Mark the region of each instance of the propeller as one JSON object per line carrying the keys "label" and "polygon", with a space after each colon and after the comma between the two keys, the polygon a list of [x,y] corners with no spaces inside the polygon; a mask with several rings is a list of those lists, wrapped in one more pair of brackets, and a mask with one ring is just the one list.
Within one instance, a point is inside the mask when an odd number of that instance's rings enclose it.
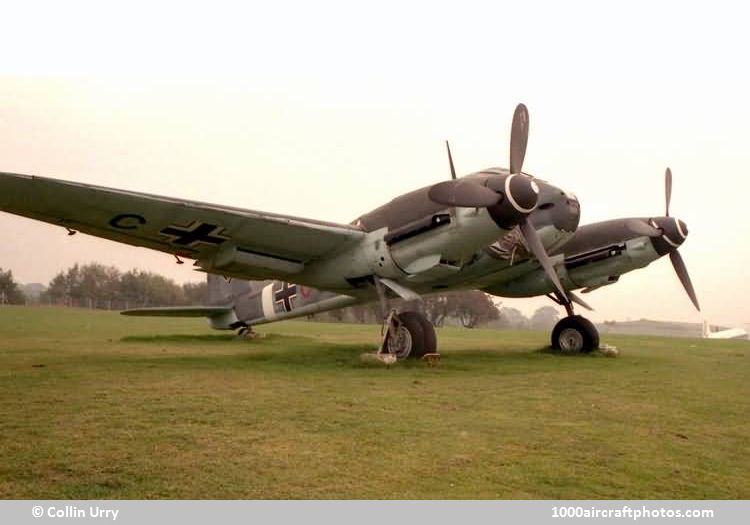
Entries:
{"label": "propeller", "polygon": [[[432,201],[445,206],[478,208],[493,206],[502,202],[505,197],[510,202],[516,213],[528,213],[535,208],[538,189],[529,176],[524,176],[525,181],[521,183],[522,177],[518,177],[514,182],[516,186],[512,194],[507,183],[503,192],[501,188],[496,187],[492,190],[493,185],[491,181],[485,181],[472,178],[457,180],[455,169],[448,141],[446,145],[451,173],[451,180],[432,186],[427,195]],[[519,104],[516,108],[513,119],[511,134],[511,149],[510,154],[511,176],[520,175],[528,138],[528,112],[525,105]],[[497,194],[498,191],[505,194],[500,196],[493,196],[491,201],[490,194]],[[523,199],[523,205],[516,199]],[[508,176],[504,181],[510,181]]]}
{"label": "propeller", "polygon": [[665,170],[665,217],[652,219],[649,224],[639,219],[629,220],[626,225],[633,232],[653,238],[654,245],[660,255],[669,254],[670,260],[675,271],[688,296],[698,311],[700,311],[700,306],[685,264],[677,249],[687,236],[687,228],[684,223],[676,218],[670,216],[669,212],[672,190],[672,173],[669,167]]}
{"label": "propeller", "polygon": [[679,252],[675,249],[669,253],[670,259],[677,275],[690,299],[698,311],[700,311],[699,303],[693,287],[685,264]]}
{"label": "propeller", "polygon": [[676,218],[670,216],[669,212],[672,190],[672,173],[669,167],[665,170],[665,217],[654,218],[647,222],[641,219],[629,219],[624,223],[627,229],[636,234],[651,237],[659,255],[669,254],[672,265],[687,294],[698,311],[700,311],[699,303],[684,262],[677,249],[687,236],[687,228],[683,222]]}
{"label": "propeller", "polygon": [[672,174],[671,169],[667,166],[665,173],[665,196],[666,208],[665,215],[669,218],[669,209],[671,200],[672,188]]}
{"label": "propeller", "polygon": [[449,143],[446,139],[446,145],[449,161],[450,166],[451,176],[453,180],[456,180],[456,172],[454,166],[450,148]]}
{"label": "propeller", "polygon": [[446,139],[446,145],[451,174],[451,180],[436,184],[430,190],[428,194],[429,198],[435,202],[446,206],[463,207],[485,207],[492,206],[500,202],[501,198],[496,192],[477,182],[469,179],[457,179],[456,173],[450,149],[449,143]]}
{"label": "propeller", "polygon": [[538,260],[545,272],[547,276],[555,286],[558,292],[563,298],[567,299],[567,296],[549,257],[535,229],[528,219],[525,219],[519,226],[527,246],[532,253]]}
{"label": "propeller", "polygon": [[[511,130],[510,151],[510,175],[504,179],[506,196],[473,179],[456,179],[455,170],[448,142],[446,142],[452,179],[436,184],[430,188],[428,195],[431,200],[441,205],[464,207],[491,207],[500,203],[507,197],[514,214],[522,214],[523,220],[510,224],[517,224],[528,248],[540,264],[560,295],[567,301],[567,296],[552,263],[536,230],[528,219],[528,215],[535,207],[539,187],[527,176],[521,174],[529,136],[529,115],[525,104],[518,104],[514,112]],[[525,195],[523,190],[517,192],[514,196],[509,189],[512,177],[518,177],[515,181],[526,179],[525,185],[526,193],[522,203],[516,200]]]}
{"label": "propeller", "polygon": [[[661,236],[670,245],[669,256],[673,267],[683,287],[696,309],[700,311],[699,303],[685,264],[677,248],[685,238],[687,234],[687,230],[684,224],[676,218],[672,221],[668,221],[662,229]],[[669,209],[671,200],[672,188],[672,174],[671,169],[667,167],[665,173],[665,216],[670,218]],[[682,238],[676,245],[672,240]]]}
{"label": "propeller", "polygon": [[529,118],[528,111],[525,104],[518,104],[514,112],[511,134],[510,151],[510,171],[514,174],[522,172],[522,168],[527,146],[529,130]]}
{"label": "propeller", "polygon": [[436,184],[432,186],[428,194],[430,199],[440,204],[448,206],[469,207],[486,207],[495,205],[501,200],[502,196],[490,189],[469,179],[454,179]]}
{"label": "propeller", "polygon": [[[525,104],[518,104],[514,113],[511,132],[510,153],[510,168],[511,174],[522,174],[523,163],[525,156],[529,132],[529,115]],[[527,216],[519,225],[521,232],[528,247],[539,262],[550,280],[555,286],[560,295],[567,300],[567,296],[551,261],[542,243],[536,230]]]}

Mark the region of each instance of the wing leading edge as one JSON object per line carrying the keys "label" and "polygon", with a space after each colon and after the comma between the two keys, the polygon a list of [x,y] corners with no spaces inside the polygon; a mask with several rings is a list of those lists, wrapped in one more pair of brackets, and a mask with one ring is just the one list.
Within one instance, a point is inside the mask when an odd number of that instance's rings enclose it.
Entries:
{"label": "wing leading edge", "polygon": [[227,274],[241,274],[247,278],[284,277],[301,271],[306,263],[357,241],[365,235],[360,229],[351,226],[224,206],[27,175],[0,173],[0,210],[61,226],[118,242],[149,248],[206,262],[209,270],[221,272],[224,267]]}

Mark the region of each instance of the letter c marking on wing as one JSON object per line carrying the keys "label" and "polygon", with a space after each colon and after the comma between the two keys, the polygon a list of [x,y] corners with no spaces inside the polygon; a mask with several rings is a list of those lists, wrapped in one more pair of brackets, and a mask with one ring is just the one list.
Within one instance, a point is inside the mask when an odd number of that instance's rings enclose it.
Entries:
{"label": "letter c marking on wing", "polygon": [[146,219],[140,215],[134,214],[121,214],[114,217],[109,221],[109,225],[115,228],[126,230],[131,230],[135,229],[140,225],[146,224]]}

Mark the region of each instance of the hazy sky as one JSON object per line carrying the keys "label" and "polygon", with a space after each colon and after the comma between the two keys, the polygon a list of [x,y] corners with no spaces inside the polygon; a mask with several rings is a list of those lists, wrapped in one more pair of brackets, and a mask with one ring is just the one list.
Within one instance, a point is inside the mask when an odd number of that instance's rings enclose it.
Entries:
{"label": "hazy sky", "polygon": [[[146,4],[123,3],[119,10],[95,2],[29,3],[5,13],[0,43],[0,171],[34,174],[346,223],[400,193],[449,178],[443,140],[450,139],[458,172],[462,174],[491,166],[507,166],[510,119],[516,102],[526,102],[532,118],[525,170],[577,194],[582,203],[582,223],[629,216],[656,216],[664,213],[663,171],[669,164],[675,174],[671,212],[688,223],[690,236],[681,249],[706,317],[715,323],[749,324],[750,198],[750,83],[746,57],[750,44],[743,8],[717,2],[696,5],[686,2],[524,2],[507,6],[466,2],[436,3],[266,2],[241,8],[218,2],[188,8],[186,3]],[[75,262],[98,261],[125,269],[137,267],[163,273],[181,282],[203,278],[187,265],[177,266],[168,255],[78,235],[69,238],[61,228],[0,213],[0,267],[11,269],[20,282],[44,282]],[[701,321],[665,258],[586,297],[597,310],[592,319],[647,318]],[[503,303],[529,312],[548,301],[508,299]]]}

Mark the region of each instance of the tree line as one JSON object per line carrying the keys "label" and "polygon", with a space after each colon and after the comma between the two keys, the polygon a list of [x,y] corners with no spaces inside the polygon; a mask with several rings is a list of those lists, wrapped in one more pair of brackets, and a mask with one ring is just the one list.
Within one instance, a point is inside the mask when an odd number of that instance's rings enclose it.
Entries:
{"label": "tree line", "polygon": [[14,281],[12,273],[10,270],[4,271],[0,267],[0,304],[24,304],[26,300],[25,296],[19,288],[17,283]]}
{"label": "tree line", "polygon": [[[560,318],[557,309],[551,306],[539,307],[529,319],[520,310],[510,307],[503,307],[489,295],[477,290],[466,290],[441,293],[424,296],[421,301],[391,301],[388,307],[397,307],[403,310],[416,310],[422,312],[434,326],[439,327],[450,324],[470,328],[481,326],[511,330],[550,330]],[[378,302],[357,305],[316,315],[316,319],[327,321],[364,323],[379,323],[382,319],[381,308]]]}
{"label": "tree line", "polygon": [[[421,311],[434,326],[441,327],[448,321],[452,324],[459,324],[467,328],[483,325],[500,318],[500,311],[488,294],[475,290],[440,293],[424,296],[421,301],[412,301],[394,300],[389,303],[389,307],[397,307],[402,310],[414,310]],[[349,307],[339,310],[331,311],[322,318],[326,320],[342,321],[364,323],[379,323],[382,316],[380,302],[374,302]]]}
{"label": "tree line", "polygon": [[98,309],[123,309],[156,306],[174,306],[196,304],[207,304],[207,283],[187,283],[179,286],[172,280],[151,272],[142,271],[137,269],[123,272],[114,267],[95,263],[83,265],[76,264],[70,268],[57,274],[51,281],[48,287],[35,298],[24,297],[14,280],[10,271],[0,272],[0,293],[6,290],[7,304],[16,304],[33,303]]}

